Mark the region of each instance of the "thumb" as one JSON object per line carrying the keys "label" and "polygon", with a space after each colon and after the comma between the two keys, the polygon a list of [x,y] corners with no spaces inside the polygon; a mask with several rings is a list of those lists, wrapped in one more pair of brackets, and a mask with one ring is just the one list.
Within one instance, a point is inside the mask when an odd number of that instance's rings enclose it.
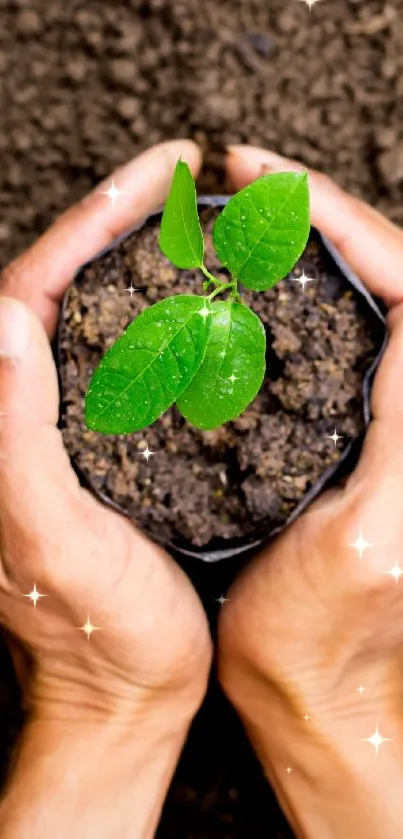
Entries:
{"label": "thumb", "polygon": [[30,309],[20,302],[10,297],[0,296],[0,482],[1,516],[6,511],[10,511],[14,520],[18,509],[31,528],[36,520],[43,530],[45,519],[56,510],[58,497],[63,501],[72,486],[77,493],[77,481],[62,443],[61,435],[57,428],[59,400],[57,375],[49,343],[43,328]]}
{"label": "thumb", "polygon": [[401,489],[403,465],[402,431],[403,421],[403,392],[402,385],[403,363],[403,312],[400,304],[389,314],[388,324],[390,328],[389,341],[374,381],[371,397],[372,420],[366,435],[360,460],[348,483],[350,490],[355,487],[359,496],[364,487],[367,500],[368,521],[382,521],[383,543],[385,550],[386,538],[389,534],[393,542],[397,528],[400,533],[402,516],[401,503]]}

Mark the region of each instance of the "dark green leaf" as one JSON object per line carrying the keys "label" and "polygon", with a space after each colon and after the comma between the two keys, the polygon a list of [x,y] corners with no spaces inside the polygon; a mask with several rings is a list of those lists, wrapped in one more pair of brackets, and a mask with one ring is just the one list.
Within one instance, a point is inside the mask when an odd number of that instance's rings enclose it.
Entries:
{"label": "dark green leaf", "polygon": [[191,172],[187,164],[179,160],[176,166],[169,194],[165,206],[161,223],[161,231],[159,239],[159,244],[166,257],[175,265],[180,268],[197,268],[203,264],[204,243],[197,210],[197,201],[195,183]]}
{"label": "dark green leaf", "polygon": [[179,295],[165,299],[148,308],[133,321],[122,336],[107,352],[94,373],[86,396],[85,417],[87,427],[105,434],[127,434],[141,429],[151,424],[174,402],[187,386],[202,362],[211,328],[211,305],[207,298],[195,296]]}
{"label": "dark green leaf", "polygon": [[240,415],[259,391],[265,372],[265,331],[260,319],[245,305],[227,301],[212,303],[212,326],[203,362],[189,385],[177,401],[177,407],[186,419],[195,426],[204,430],[215,428]]}
{"label": "dark green leaf", "polygon": [[303,252],[308,239],[310,227],[308,173],[285,172],[265,176],[256,180],[233,197],[216,220],[213,231],[215,249],[221,261],[242,284],[254,290],[264,290],[270,288],[289,273]]}

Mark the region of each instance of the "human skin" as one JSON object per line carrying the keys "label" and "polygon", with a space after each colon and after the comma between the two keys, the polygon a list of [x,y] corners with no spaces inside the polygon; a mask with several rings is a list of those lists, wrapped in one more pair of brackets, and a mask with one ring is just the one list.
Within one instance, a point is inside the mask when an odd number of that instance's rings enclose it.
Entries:
{"label": "human skin", "polygon": [[[0,290],[0,623],[6,629],[23,686],[24,703],[28,716],[0,808],[1,839],[36,839],[53,836],[63,839],[148,839],[154,834],[165,795],[190,723],[204,696],[211,662],[211,641],[204,612],[194,589],[172,558],[125,519],[100,503],[80,485],[71,467],[57,425],[59,403],[57,377],[48,339],[54,335],[62,296],[78,268],[164,201],[178,157],[186,160],[196,174],[200,164],[200,151],[190,141],[173,141],[151,149],[114,174],[116,186],[127,193],[113,207],[103,192],[111,186],[111,178],[63,216],[28,251],[17,258],[1,275]],[[27,596],[35,587],[43,596],[35,606]],[[82,628],[88,620],[98,629],[87,638]]]}
{"label": "human skin", "polygon": [[[224,689],[240,714],[267,775],[298,839],[396,839],[403,825],[403,591],[389,571],[402,564],[403,388],[403,232],[366,204],[344,192],[325,175],[309,171],[313,224],[330,238],[373,294],[383,298],[388,307],[389,344],[375,379],[372,395],[372,415],[359,464],[344,486],[328,491],[245,569],[227,595],[229,600],[222,611],[219,632],[219,674]],[[239,190],[260,174],[302,168],[300,164],[254,147],[238,146],[229,149],[228,172],[234,188]],[[377,750],[368,740],[376,730],[386,739]],[[360,553],[353,545],[360,534],[370,545]]]}

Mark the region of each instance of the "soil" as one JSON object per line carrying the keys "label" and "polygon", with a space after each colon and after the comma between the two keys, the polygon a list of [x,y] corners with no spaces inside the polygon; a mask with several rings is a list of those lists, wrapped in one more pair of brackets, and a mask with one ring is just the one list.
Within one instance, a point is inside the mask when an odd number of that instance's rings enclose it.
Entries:
{"label": "soil", "polygon": [[208,164],[200,190],[215,189],[222,180],[218,152],[226,143],[245,142],[267,146],[329,172],[347,189],[365,197],[397,221],[403,222],[403,108],[403,29],[402,0],[320,0],[311,11],[301,0],[105,0],[52,0],[0,0],[1,19],[0,44],[1,113],[0,228],[1,260],[4,264],[35,237],[65,208],[87,192],[101,178],[149,144],[175,136],[192,136],[206,148]]}
{"label": "soil", "polygon": [[[403,31],[402,0],[320,0],[311,11],[297,0],[151,0],[52,0],[0,0],[0,124],[0,262],[4,265],[38,236],[61,212],[120,164],[149,144],[175,136],[194,136],[205,148],[207,164],[198,191],[215,191],[225,188],[220,166],[223,144],[239,141],[265,145],[329,172],[342,186],[367,199],[397,222],[403,223]],[[210,697],[190,738],[165,813],[159,839],[288,839],[290,834],[233,715],[214,692]],[[0,755],[5,759],[21,720],[11,668],[3,646],[1,657],[0,714],[3,722]],[[210,602],[223,591],[217,582],[216,594],[209,594]]]}
{"label": "soil", "polygon": [[[240,417],[212,431],[204,432],[189,425],[174,406],[150,427],[127,436],[105,436],[86,429],[84,418],[84,398],[92,373],[105,352],[142,309],[172,294],[202,293],[200,272],[179,270],[169,263],[158,246],[159,223],[154,221],[84,269],[67,295],[60,335],[60,368],[63,397],[61,424],[66,449],[86,478],[97,489],[119,504],[149,534],[174,542],[213,547],[222,542],[249,535],[255,537],[284,523],[309,488],[339,459],[342,451],[363,429],[362,400],[362,378],[374,356],[368,323],[350,286],[342,282],[339,275],[327,276],[322,246],[312,240],[292,276],[297,277],[303,272],[314,280],[304,288],[292,277],[261,294],[242,289],[243,300],[261,317],[267,336],[266,375],[258,396]],[[214,254],[211,231],[218,210],[204,209],[201,220],[206,233],[208,267],[219,276],[221,266]],[[329,438],[336,428],[342,439],[336,444]],[[141,452],[148,446],[155,455],[145,459]],[[128,287],[138,288],[130,301]]]}

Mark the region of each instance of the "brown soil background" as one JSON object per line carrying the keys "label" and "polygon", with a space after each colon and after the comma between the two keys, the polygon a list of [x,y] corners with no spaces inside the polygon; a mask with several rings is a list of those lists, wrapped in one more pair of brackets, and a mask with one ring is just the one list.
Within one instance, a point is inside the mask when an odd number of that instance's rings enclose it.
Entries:
{"label": "brown soil background", "polygon": [[[218,147],[224,143],[244,141],[266,145],[324,169],[355,194],[362,195],[395,220],[403,223],[403,0],[321,0],[310,13],[300,0],[142,0],[90,0],[86,1],[0,0],[0,154],[0,245],[2,266],[34,239],[63,210],[115,167],[149,144],[169,137],[192,136],[208,149],[210,168],[201,181],[204,189],[217,189]],[[213,693],[197,724],[168,803],[159,839],[287,839],[290,835],[229,710]],[[4,756],[10,743],[10,733],[19,726],[19,711],[7,657],[3,652],[0,703],[3,726],[1,749]]]}

